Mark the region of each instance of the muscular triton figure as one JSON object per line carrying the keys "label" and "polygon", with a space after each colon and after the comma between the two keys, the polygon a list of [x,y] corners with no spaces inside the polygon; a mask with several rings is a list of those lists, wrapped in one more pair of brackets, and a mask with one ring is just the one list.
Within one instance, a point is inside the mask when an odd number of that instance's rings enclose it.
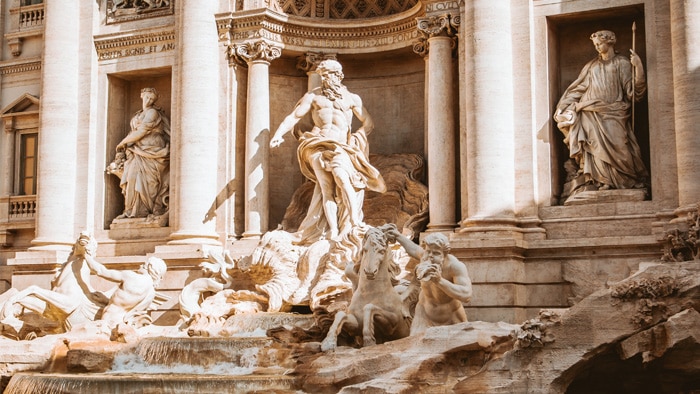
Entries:
{"label": "muscular triton figure", "polygon": [[419,260],[419,264],[415,267],[415,275],[422,285],[411,328],[411,335],[423,333],[428,327],[449,325],[467,321],[466,313],[462,304],[470,301],[472,294],[472,284],[465,264],[449,253],[449,242],[446,236],[440,233],[431,233],[425,236],[420,246],[415,244],[394,228],[390,233],[404,248],[409,255]]}

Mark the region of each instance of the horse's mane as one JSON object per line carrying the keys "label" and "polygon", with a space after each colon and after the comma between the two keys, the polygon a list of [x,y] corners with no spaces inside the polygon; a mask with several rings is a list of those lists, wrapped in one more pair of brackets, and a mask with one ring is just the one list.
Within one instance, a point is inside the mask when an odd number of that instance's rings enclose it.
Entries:
{"label": "horse's mane", "polygon": [[[370,227],[364,235],[363,246],[368,243],[373,247],[377,249],[384,249],[388,257],[384,257],[389,259],[388,264],[388,270],[391,276],[391,282],[395,287],[399,282],[398,277],[401,272],[401,268],[394,258],[389,246],[387,235],[381,228]],[[355,264],[353,267],[354,273],[359,274],[360,266],[362,264]]]}

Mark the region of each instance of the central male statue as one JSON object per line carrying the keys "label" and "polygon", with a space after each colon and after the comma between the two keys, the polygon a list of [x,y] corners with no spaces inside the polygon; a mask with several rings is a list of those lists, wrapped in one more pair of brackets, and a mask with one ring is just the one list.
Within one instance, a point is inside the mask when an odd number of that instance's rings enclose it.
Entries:
{"label": "central male statue", "polygon": [[[381,174],[369,163],[367,136],[375,127],[359,96],[348,91],[341,82],[344,77],[340,63],[334,60],[324,60],[317,66],[317,73],[321,76],[322,86],[306,93],[296,105],[293,111],[281,123],[270,142],[271,148],[278,147],[283,141],[283,137],[306,115],[310,113],[314,124],[313,128],[298,135],[299,143],[297,154],[302,174],[316,183],[313,196],[306,216],[298,230],[299,244],[309,244],[321,238],[337,240],[356,226],[364,225],[362,207],[365,189],[384,193],[386,187]],[[353,115],[362,122],[362,126],[353,132],[351,126]]]}

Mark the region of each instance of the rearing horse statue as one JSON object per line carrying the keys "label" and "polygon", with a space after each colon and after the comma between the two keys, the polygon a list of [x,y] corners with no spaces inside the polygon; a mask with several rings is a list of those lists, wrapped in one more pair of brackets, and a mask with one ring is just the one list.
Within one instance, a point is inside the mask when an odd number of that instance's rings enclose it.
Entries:
{"label": "rearing horse statue", "polygon": [[0,323],[13,328],[18,336],[23,323],[20,319],[23,308],[30,310],[60,324],[63,331],[68,331],[72,326],[94,320],[98,312],[108,300],[102,295],[94,291],[90,283],[90,270],[85,261],[85,254],[95,254],[97,242],[88,233],[81,233],[73,248],[66,262],[62,265],[52,282],[51,290],[32,285],[12,296],[0,308]]}
{"label": "rearing horse statue", "polygon": [[379,228],[370,228],[365,234],[360,255],[360,263],[354,265],[353,269],[357,275],[357,286],[354,290],[347,312],[341,311],[337,313],[326,337],[321,344],[321,350],[326,351],[337,348],[337,337],[342,330],[355,337],[362,335],[362,346],[368,346],[387,341],[407,337],[410,332],[411,317],[403,298],[394,288],[397,276],[402,268],[394,262],[387,235]]}

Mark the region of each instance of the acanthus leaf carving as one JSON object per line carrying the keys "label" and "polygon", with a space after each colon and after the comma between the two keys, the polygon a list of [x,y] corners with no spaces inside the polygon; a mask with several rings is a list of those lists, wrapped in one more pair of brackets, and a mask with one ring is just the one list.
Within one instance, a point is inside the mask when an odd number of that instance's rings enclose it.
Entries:
{"label": "acanthus leaf carving", "polygon": [[249,63],[257,61],[270,62],[280,57],[281,55],[281,48],[270,43],[264,40],[260,40],[256,41],[240,43],[235,43],[229,46],[228,54],[230,59],[241,65],[245,65]]}

